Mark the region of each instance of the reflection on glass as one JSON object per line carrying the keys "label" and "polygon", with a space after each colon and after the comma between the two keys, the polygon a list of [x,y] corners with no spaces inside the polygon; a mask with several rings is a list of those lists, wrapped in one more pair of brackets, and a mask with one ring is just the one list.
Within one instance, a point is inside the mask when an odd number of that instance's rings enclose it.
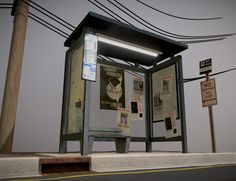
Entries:
{"label": "reflection on glass", "polygon": [[84,82],[81,78],[82,61],[83,57],[83,46],[81,46],[81,47],[72,52],[71,61],[71,68],[70,93],[69,106],[68,125],[68,133],[81,132],[82,132],[83,120],[83,116],[84,96]]}

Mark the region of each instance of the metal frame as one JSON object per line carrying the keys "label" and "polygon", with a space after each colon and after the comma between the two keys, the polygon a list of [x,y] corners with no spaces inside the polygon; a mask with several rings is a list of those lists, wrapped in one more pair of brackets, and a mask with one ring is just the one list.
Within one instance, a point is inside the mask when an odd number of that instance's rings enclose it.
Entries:
{"label": "metal frame", "polygon": [[67,151],[67,141],[70,141],[79,139],[82,137],[81,133],[76,133],[68,134],[68,112],[70,93],[70,88],[71,76],[70,71],[71,73],[71,68],[72,64],[71,59],[72,53],[83,43],[80,39],[76,41],[75,41],[66,53],[66,57],[64,73],[64,82],[63,91],[62,110],[61,121],[60,138],[59,149],[59,153],[66,153]]}
{"label": "metal frame", "polygon": [[[176,86],[177,94],[178,116],[178,117],[181,121],[181,136],[166,139],[165,137],[156,137],[154,138],[151,134],[151,142],[166,142],[181,141],[182,143],[182,151],[183,153],[187,153],[188,152],[187,145],[186,121],[185,112],[184,90],[183,72],[182,65],[182,58],[180,55],[175,57],[173,56],[168,60],[158,65],[155,65],[150,71],[151,74],[168,67],[172,65],[175,65],[176,70],[176,74],[177,88]],[[154,123],[152,109],[150,109],[151,113],[151,125]],[[150,103],[153,105],[153,101],[151,97]],[[151,132],[153,132],[153,126],[151,126]],[[152,86],[150,91],[152,96]],[[152,77],[152,75],[150,79],[151,81]]]}

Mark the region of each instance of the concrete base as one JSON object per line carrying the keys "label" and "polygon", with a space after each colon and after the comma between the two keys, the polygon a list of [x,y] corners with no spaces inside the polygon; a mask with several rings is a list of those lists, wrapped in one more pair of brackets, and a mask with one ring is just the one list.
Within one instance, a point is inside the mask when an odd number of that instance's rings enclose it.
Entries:
{"label": "concrete base", "polygon": [[37,157],[9,157],[1,158],[0,156],[0,179],[3,178],[14,177],[33,176],[39,176],[39,158]]}
{"label": "concrete base", "polygon": [[140,170],[151,169],[168,168],[185,167],[202,166],[208,165],[229,164],[236,164],[236,153],[190,153],[186,154],[180,153],[139,153],[119,154],[115,154],[107,153],[105,154],[95,154],[91,155],[92,158],[91,169],[96,172],[122,171],[131,170]]}
{"label": "concrete base", "polygon": [[20,154],[14,155],[15,154],[7,155],[0,155],[0,179],[5,178],[14,178],[21,177],[36,176],[40,176],[43,174],[59,173],[66,172],[74,172],[87,171],[91,170],[91,157],[86,156],[82,156],[76,153],[65,154],[41,153],[27,154]]}
{"label": "concrete base", "polygon": [[[112,152],[107,153],[94,153],[85,158],[78,153],[58,154],[51,153],[53,154],[46,153],[42,154],[36,154],[4,155],[0,155],[0,178],[11,178],[18,177],[37,176],[41,176],[41,165],[39,164],[45,163],[45,164],[49,163],[55,167],[56,164],[67,163],[89,163],[90,171],[101,172],[119,171],[134,170],[144,170],[149,169],[170,168],[187,167],[200,166],[212,165],[227,164],[236,164],[236,153],[190,153],[186,154],[180,153],[175,153],[167,152],[169,153],[159,152],[148,153],[142,152],[133,152],[126,154],[120,154]],[[47,165],[46,169],[50,169],[50,165]],[[59,169],[59,173],[63,172]],[[76,165],[79,167],[82,165]]]}

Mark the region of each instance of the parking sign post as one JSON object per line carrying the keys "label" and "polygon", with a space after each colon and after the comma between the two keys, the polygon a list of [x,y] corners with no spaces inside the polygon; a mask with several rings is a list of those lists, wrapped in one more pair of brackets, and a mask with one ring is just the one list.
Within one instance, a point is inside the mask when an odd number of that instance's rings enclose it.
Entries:
{"label": "parking sign post", "polygon": [[211,59],[207,59],[200,62],[200,74],[204,74],[204,72],[206,76],[206,80],[201,82],[201,86],[202,102],[202,106],[204,107],[208,107],[209,114],[210,128],[211,133],[212,151],[214,153],[216,153],[215,133],[214,128],[214,123],[213,110],[212,106],[215,105],[217,105],[217,97],[216,92],[215,79],[210,79],[210,77],[209,73],[211,72],[212,68],[212,64]]}
{"label": "parking sign post", "polygon": [[[210,126],[211,134],[212,150],[213,153],[216,153],[216,149],[215,138],[214,121],[213,110],[212,105],[209,105],[208,108],[209,116]],[[206,75],[206,81],[208,81],[210,77],[208,72]]]}

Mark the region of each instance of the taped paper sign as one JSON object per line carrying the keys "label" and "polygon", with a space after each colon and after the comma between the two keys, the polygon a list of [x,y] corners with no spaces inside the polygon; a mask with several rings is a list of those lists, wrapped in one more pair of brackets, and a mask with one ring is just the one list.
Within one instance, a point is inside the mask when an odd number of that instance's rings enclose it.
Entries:
{"label": "taped paper sign", "polygon": [[178,135],[178,132],[176,118],[176,113],[174,112],[169,112],[171,113],[166,113],[165,116],[165,121],[164,119],[165,123],[166,133],[166,138],[170,138],[175,137]]}
{"label": "taped paper sign", "polygon": [[134,120],[143,120],[143,113],[141,97],[135,96],[134,96],[130,99],[131,113],[131,119]]}
{"label": "taped paper sign", "polygon": [[121,128],[123,131],[123,133],[128,134],[130,133],[130,119],[131,121],[130,111],[129,109],[119,108],[117,110],[117,116],[116,127]]}

